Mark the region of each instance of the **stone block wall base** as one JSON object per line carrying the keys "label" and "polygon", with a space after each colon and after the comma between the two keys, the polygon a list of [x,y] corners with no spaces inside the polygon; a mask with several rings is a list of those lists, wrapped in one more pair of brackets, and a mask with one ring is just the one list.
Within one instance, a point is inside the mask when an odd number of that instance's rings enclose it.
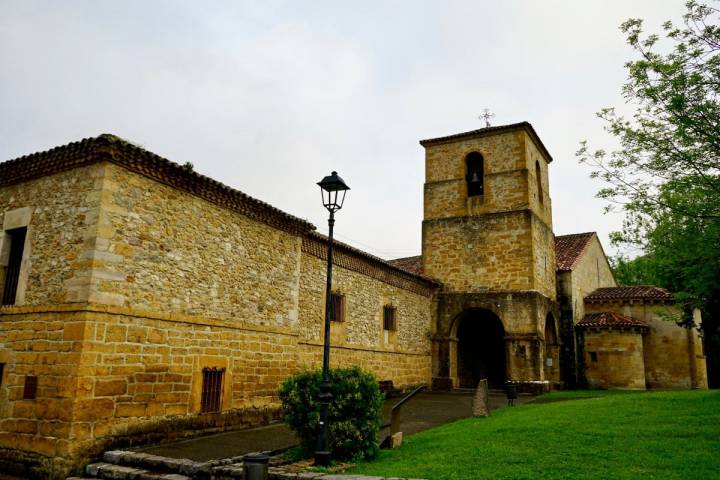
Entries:
{"label": "stone block wall base", "polygon": [[507,383],[517,386],[517,393],[536,395],[540,395],[550,391],[550,383],[547,381],[512,381]]}
{"label": "stone block wall base", "polygon": [[434,391],[451,391],[453,388],[453,383],[452,378],[448,377],[432,377],[431,389]]}
{"label": "stone block wall base", "polygon": [[[25,479],[34,480],[57,478],[65,478],[68,469],[54,464],[52,458],[42,456],[32,452],[14,449],[0,448],[0,474],[6,474]],[[55,475],[54,472],[58,470],[63,470]]]}

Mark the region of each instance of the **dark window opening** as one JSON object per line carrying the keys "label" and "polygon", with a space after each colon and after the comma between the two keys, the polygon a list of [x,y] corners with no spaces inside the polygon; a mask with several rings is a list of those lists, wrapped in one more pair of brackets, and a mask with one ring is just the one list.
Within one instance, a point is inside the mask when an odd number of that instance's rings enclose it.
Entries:
{"label": "dark window opening", "polygon": [[589,352],[591,362],[598,362],[598,357],[597,352]]}
{"label": "dark window opening", "polygon": [[24,389],[23,394],[23,399],[36,399],[37,395],[37,384],[38,380],[37,376],[29,375],[25,377]]}
{"label": "dark window opening", "polygon": [[540,204],[543,204],[544,197],[542,185],[542,181],[541,168],[538,161],[536,161],[536,177],[538,196]]}
{"label": "dark window opening", "polygon": [[466,156],[466,179],[468,196],[478,196],[484,194],[484,187],[483,166],[484,160],[482,155],[477,152],[472,152]]}
{"label": "dark window opening", "polygon": [[3,380],[3,376],[5,364],[4,363],[0,363],[0,387],[2,384]]}
{"label": "dark window opening", "polygon": [[5,231],[9,238],[5,240],[10,242],[9,260],[5,274],[5,282],[3,291],[2,302],[3,305],[13,305],[15,304],[20,272],[27,229],[26,227],[19,228]]}
{"label": "dark window opening", "polygon": [[392,331],[396,331],[396,308],[387,304],[384,308],[383,321],[384,319],[384,330]]}
{"label": "dark window opening", "polygon": [[330,320],[337,322],[344,322],[345,318],[344,311],[344,295],[337,293],[331,293],[330,304]]}
{"label": "dark window opening", "polygon": [[223,380],[225,369],[215,368],[203,368],[203,378],[201,402],[201,412],[205,413],[210,412],[219,412],[221,407]]}

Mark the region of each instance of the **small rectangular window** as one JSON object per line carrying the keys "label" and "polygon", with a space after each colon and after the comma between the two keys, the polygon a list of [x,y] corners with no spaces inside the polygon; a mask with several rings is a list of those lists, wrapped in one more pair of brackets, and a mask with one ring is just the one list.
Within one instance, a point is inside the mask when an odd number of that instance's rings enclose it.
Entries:
{"label": "small rectangular window", "polygon": [[37,395],[37,384],[38,380],[37,376],[29,375],[25,377],[24,389],[23,394],[23,399],[27,400],[30,399],[36,399]]}
{"label": "small rectangular window", "polygon": [[591,362],[598,362],[598,357],[597,352],[589,352]]}
{"label": "small rectangular window", "polygon": [[13,305],[15,304],[18,285],[26,235],[27,231],[27,226],[6,231],[10,245],[9,258],[7,268],[5,274],[5,282],[3,290],[2,305]]}
{"label": "small rectangular window", "polygon": [[396,331],[396,308],[390,305],[385,305],[383,313],[384,326],[384,330],[392,331]]}
{"label": "small rectangular window", "polygon": [[215,368],[203,368],[203,379],[201,401],[201,412],[205,413],[210,412],[219,412],[221,408],[223,381],[225,369]]}
{"label": "small rectangular window", "polygon": [[2,386],[3,378],[4,369],[5,365],[4,363],[0,363],[0,386]]}
{"label": "small rectangular window", "polygon": [[330,317],[331,321],[340,322],[345,322],[344,299],[344,295],[337,293],[331,293],[330,310]]}

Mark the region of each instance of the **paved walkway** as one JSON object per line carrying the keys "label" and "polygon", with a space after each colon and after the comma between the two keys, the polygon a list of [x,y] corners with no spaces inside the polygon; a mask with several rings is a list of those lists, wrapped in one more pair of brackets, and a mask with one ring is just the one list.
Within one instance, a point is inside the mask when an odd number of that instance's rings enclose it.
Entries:
{"label": "paved walkway", "polygon": [[[277,423],[268,426],[210,435],[182,441],[137,449],[143,452],[174,458],[185,458],[200,461],[237,456],[252,452],[285,449],[298,443],[295,435],[282,423]],[[405,404],[402,411],[401,425],[404,435],[409,435],[472,415],[472,391],[445,393],[420,393]],[[490,406],[491,410],[506,406],[507,401],[504,395],[493,392],[490,396]],[[398,402],[399,398],[386,400],[383,410],[383,418],[389,423],[390,411],[393,405]],[[515,403],[525,403],[535,398],[522,395]],[[386,437],[388,428],[380,431],[380,439]]]}

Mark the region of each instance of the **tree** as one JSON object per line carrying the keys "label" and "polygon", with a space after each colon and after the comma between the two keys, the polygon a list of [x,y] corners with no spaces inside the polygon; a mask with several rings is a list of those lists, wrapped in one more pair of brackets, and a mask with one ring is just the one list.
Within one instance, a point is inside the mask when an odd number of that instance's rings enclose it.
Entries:
{"label": "tree", "polygon": [[619,141],[620,148],[609,153],[603,150],[591,151],[583,141],[577,154],[580,161],[593,166],[592,177],[601,179],[607,184],[596,195],[609,201],[607,211],[620,207],[625,213],[622,230],[612,234],[613,244],[639,246],[645,254],[633,260],[622,258],[615,259],[616,272],[621,282],[653,283],[673,290],[685,304],[701,306],[705,314],[704,329],[709,372],[720,383],[720,331],[718,327],[720,316],[720,29],[717,25],[720,13],[716,8],[689,0],[682,25],[678,27],[669,21],[663,25],[664,39],[655,34],[644,35],[642,19],[629,19],[620,26],[637,58],[625,64],[628,76],[621,92],[634,113],[628,118],[612,108],[603,109],[597,114],[605,123],[605,129]]}

